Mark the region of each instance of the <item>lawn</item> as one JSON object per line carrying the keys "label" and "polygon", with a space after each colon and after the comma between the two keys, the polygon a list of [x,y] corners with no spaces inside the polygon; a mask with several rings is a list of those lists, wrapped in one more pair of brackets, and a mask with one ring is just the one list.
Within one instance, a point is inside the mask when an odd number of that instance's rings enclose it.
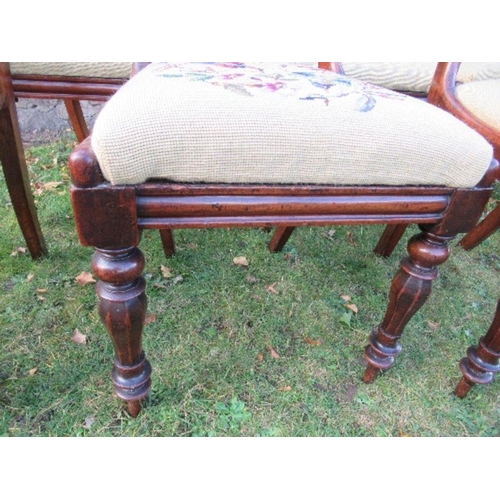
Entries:
{"label": "lawn", "polygon": [[[360,381],[364,370],[363,352],[369,332],[384,316],[390,282],[405,251],[406,239],[417,230],[414,226],[390,258],[384,260],[372,253],[383,226],[346,226],[298,229],[280,254],[270,254],[265,246],[271,235],[263,230],[176,230],[177,255],[165,258],[157,232],[144,232],[141,248],[147,259],[145,272],[149,304],[143,346],[153,367],[153,388],[137,420],[130,417],[114,394],[110,377],[114,351],[97,314],[93,282],[77,282],[76,277],[90,270],[91,249],[81,247],[76,237],[69,198],[68,155],[75,141],[70,136],[48,145],[30,148],[26,153],[40,219],[50,254],[36,263],[27,254],[3,181],[0,187],[0,434],[6,436],[500,436],[500,380],[473,389],[464,401],[452,394],[461,374],[457,365],[467,348],[486,332],[494,312],[500,288],[500,234],[495,234],[475,250],[465,252],[453,242],[451,258],[444,264],[429,300],[408,325],[402,340],[403,350],[394,367],[368,386]],[[235,265],[235,257],[245,257],[249,265]]]}

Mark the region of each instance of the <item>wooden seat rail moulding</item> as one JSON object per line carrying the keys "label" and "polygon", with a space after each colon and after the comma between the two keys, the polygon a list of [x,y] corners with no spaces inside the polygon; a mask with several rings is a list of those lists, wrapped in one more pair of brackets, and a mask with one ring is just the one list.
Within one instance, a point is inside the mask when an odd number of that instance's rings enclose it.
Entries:
{"label": "wooden seat rail moulding", "polygon": [[139,228],[160,228],[166,225],[177,228],[202,227],[206,226],[215,227],[274,225],[281,225],[289,222],[295,225],[317,225],[369,223],[392,222],[403,220],[419,223],[437,222],[448,206],[450,196],[440,195],[431,196],[425,195],[406,196],[370,195],[346,196],[341,194],[336,196],[258,196],[254,195],[233,197],[225,195],[170,197],[147,197],[137,196],[136,201]]}

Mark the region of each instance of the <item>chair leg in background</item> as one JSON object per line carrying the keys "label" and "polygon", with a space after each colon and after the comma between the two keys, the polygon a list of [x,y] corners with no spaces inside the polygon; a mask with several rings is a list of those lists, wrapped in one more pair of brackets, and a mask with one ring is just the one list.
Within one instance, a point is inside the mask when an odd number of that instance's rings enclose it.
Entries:
{"label": "chair leg in background", "polygon": [[378,329],[373,330],[369,338],[369,344],[364,352],[368,364],[362,380],[366,383],[370,383],[374,381],[380,371],[388,369],[394,364],[395,358],[401,351],[399,340],[407,323],[425,302],[431,293],[432,283],[438,276],[438,271],[436,266],[446,261],[449,255],[448,243],[453,237],[433,234],[431,230],[421,227],[421,233],[412,237],[408,244],[409,257],[404,258],[401,262],[400,269],[393,281],[390,290],[389,303],[385,317]]}
{"label": "chair leg in background", "polygon": [[467,351],[467,356],[461,360],[459,365],[463,375],[455,390],[456,395],[463,398],[475,384],[485,384],[489,383],[493,380],[494,374],[500,372],[500,300],[499,300],[493,321],[486,335],[480,339],[478,345],[469,347]]}
{"label": "chair leg in background", "polygon": [[377,245],[374,250],[375,253],[383,257],[389,257],[392,253],[395,248],[402,237],[408,226],[407,224],[394,224],[390,225],[387,225]]}
{"label": "chair leg in background", "polygon": [[159,231],[160,235],[165,256],[170,257],[175,254],[175,242],[174,238],[173,231],[169,229],[163,229]]}
{"label": "chair leg in background", "polygon": [[30,184],[29,175],[26,163],[15,103],[10,78],[6,78],[6,66],[0,63],[0,76],[6,84],[4,89],[5,95],[0,97],[0,159],[3,169],[6,183],[15,213],[32,259],[37,259],[46,254],[47,250],[40,226]]}
{"label": "chair leg in background", "polygon": [[295,229],[295,227],[289,226],[283,226],[281,227],[277,227],[268,245],[269,250],[272,252],[277,252],[281,251],[291,235]]}
{"label": "chair leg in background", "polygon": [[476,247],[494,233],[500,226],[500,202],[482,221],[462,238],[459,243],[465,250],[470,250]]}
{"label": "chair leg in background", "polygon": [[126,401],[129,413],[135,418],[141,410],[141,400],[147,396],[151,385],[150,375],[151,367],[142,350],[142,335],[147,306],[147,300],[145,292],[145,281],[141,274],[144,268],[144,256],[137,246],[118,250],[97,249],[93,257],[92,264],[93,271],[99,279],[96,289],[99,300],[99,314],[108,331],[113,343],[116,356],[112,376],[116,395]]}
{"label": "chair leg in background", "polygon": [[89,136],[89,132],[82,109],[80,101],[76,100],[68,99],[64,99],[64,103],[68,114],[69,119],[77,138],[77,140],[79,143]]}

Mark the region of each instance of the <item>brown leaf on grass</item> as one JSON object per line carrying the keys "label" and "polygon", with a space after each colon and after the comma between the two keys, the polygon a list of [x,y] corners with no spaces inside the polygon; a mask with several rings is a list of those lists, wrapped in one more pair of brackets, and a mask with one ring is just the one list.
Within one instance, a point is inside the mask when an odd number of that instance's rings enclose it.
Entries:
{"label": "brown leaf on grass", "polygon": [[44,301],[47,299],[41,295],[37,295],[36,299],[40,301]]}
{"label": "brown leaf on grass", "polygon": [[348,295],[342,295],[340,297],[345,301],[347,301],[345,302],[351,301],[351,297]]}
{"label": "brown leaf on grass", "polygon": [[287,391],[291,391],[292,389],[292,387],[288,385],[286,386],[281,387],[277,390],[283,392]]}
{"label": "brown leaf on grass", "polygon": [[409,437],[411,436],[407,434],[401,429],[399,429],[398,432],[399,437]]}
{"label": "brown leaf on grass", "polygon": [[280,356],[270,345],[269,348],[271,355],[274,359],[276,359],[280,358]]}
{"label": "brown leaf on grass", "polygon": [[310,345],[316,346],[320,346],[321,344],[321,340],[317,339],[312,339],[306,336],[304,339],[305,342]]}
{"label": "brown leaf on grass", "polygon": [[31,376],[35,375],[38,370],[38,368],[36,367],[34,368],[29,370],[28,372],[29,376]]}
{"label": "brown leaf on grass", "polygon": [[428,326],[434,331],[437,331],[439,327],[439,324],[435,322],[429,321],[430,320],[426,321]]}
{"label": "brown leaf on grass", "polygon": [[39,288],[35,290],[37,291],[35,292],[40,293],[46,293],[49,291],[46,289]]}
{"label": "brown leaf on grass", "polygon": [[244,267],[248,267],[249,263],[246,257],[244,256],[238,256],[233,259],[233,263],[236,265]]}
{"label": "brown leaf on grass", "polygon": [[34,278],[34,274],[33,273],[29,273],[27,277],[27,282],[32,282],[33,278]]}
{"label": "brown leaf on grass", "polygon": [[26,248],[24,247],[16,247],[14,251],[9,255],[13,257],[14,257],[18,255],[19,253],[24,254],[26,253]]}
{"label": "brown leaf on grass", "polygon": [[280,293],[273,287],[276,285],[276,282],[272,284],[267,286],[266,289],[268,291],[272,293],[276,294]]}
{"label": "brown leaf on grass", "polygon": [[358,307],[354,304],[344,304],[345,307],[351,310],[356,314],[358,313]]}
{"label": "brown leaf on grass", "polygon": [[246,281],[249,283],[256,283],[258,281],[257,278],[249,274],[249,275],[246,276]]}
{"label": "brown leaf on grass", "polygon": [[34,192],[34,196],[39,196],[42,192],[47,191],[55,191],[57,187],[64,183],[54,181],[50,181],[45,183],[40,182],[36,182],[34,186],[35,187]]}
{"label": "brown leaf on grass", "polygon": [[93,275],[89,272],[84,271],[79,274],[75,279],[75,280],[80,286],[84,286],[88,284],[89,283],[94,283],[97,281],[91,276]]}
{"label": "brown leaf on grass", "polygon": [[350,245],[357,246],[357,242],[354,240],[354,236],[353,236],[352,232],[348,231],[346,235],[347,236],[348,242]]}
{"label": "brown leaf on grass", "polygon": [[78,329],[75,329],[74,333],[72,337],[72,341],[78,344],[86,344],[87,342],[87,336],[80,333]]}
{"label": "brown leaf on grass", "polygon": [[166,266],[162,265],[160,266],[163,277],[168,279],[172,277],[172,269]]}
{"label": "brown leaf on grass", "polygon": [[145,318],[144,325],[147,325],[156,321],[156,314],[147,314]]}
{"label": "brown leaf on grass", "polygon": [[258,353],[257,358],[259,362],[262,362],[263,360],[263,355],[262,353]]}

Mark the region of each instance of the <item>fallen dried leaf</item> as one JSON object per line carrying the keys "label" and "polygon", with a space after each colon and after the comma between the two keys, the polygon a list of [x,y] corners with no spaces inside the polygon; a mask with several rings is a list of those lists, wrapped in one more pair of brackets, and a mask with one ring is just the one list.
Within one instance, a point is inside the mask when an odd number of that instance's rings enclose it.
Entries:
{"label": "fallen dried leaf", "polygon": [[46,289],[39,288],[35,290],[37,291],[35,292],[40,293],[47,293],[48,290]]}
{"label": "fallen dried leaf", "polygon": [[292,390],[291,386],[284,386],[280,388],[279,387],[278,391],[288,391]]}
{"label": "fallen dried leaf", "polygon": [[163,277],[168,279],[172,277],[172,269],[166,266],[162,265],[160,266]]}
{"label": "fallen dried leaf", "polygon": [[306,336],[304,339],[305,342],[310,345],[319,346],[321,345],[321,340],[317,339],[310,339],[310,338]]}
{"label": "fallen dried leaf", "polygon": [[350,245],[357,246],[357,242],[354,239],[354,238],[353,234],[349,231],[348,230],[346,237],[347,235],[348,242]]}
{"label": "fallen dried leaf", "polygon": [[80,333],[78,329],[75,329],[74,333],[72,337],[72,341],[78,344],[86,344],[87,340],[87,336]]}
{"label": "fallen dried leaf", "polygon": [[434,331],[437,331],[439,327],[439,324],[435,322],[429,321],[427,321],[428,326]]}
{"label": "fallen dried leaf", "polygon": [[183,277],[180,275],[176,276],[172,281],[172,285],[173,283],[174,285],[179,282],[182,281],[183,281]]}
{"label": "fallen dried leaf", "polygon": [[26,252],[26,248],[24,247],[16,247],[15,250],[9,255],[14,257],[16,256],[20,253],[25,254]]}
{"label": "fallen dried leaf", "polygon": [[87,417],[83,425],[84,428],[90,429],[95,420],[95,418],[93,417]]}
{"label": "fallen dried leaf", "polygon": [[348,295],[341,295],[341,298],[345,301],[351,301],[351,297]]}
{"label": "fallen dried leaf", "polygon": [[33,280],[34,276],[34,275],[35,274],[31,273],[29,274],[28,274],[27,278],[27,282],[31,282]]}
{"label": "fallen dried leaf", "polygon": [[43,189],[53,191],[60,185],[62,184],[62,182],[52,181],[48,182],[43,184]]}
{"label": "fallen dried leaf", "polygon": [[355,313],[357,314],[358,312],[358,307],[354,304],[344,304],[345,306],[346,307],[351,310]]}
{"label": "fallen dried leaf", "polygon": [[262,353],[258,353],[257,358],[259,362],[262,362],[263,361],[263,357]]}
{"label": "fallen dried leaf", "polygon": [[411,436],[407,434],[403,431],[401,430],[403,429],[399,429],[398,433],[399,435],[399,437],[409,437]]}
{"label": "fallen dried leaf", "polygon": [[243,256],[238,256],[233,259],[233,263],[236,265],[244,267],[247,267],[249,264],[247,258]]}
{"label": "fallen dried leaf", "polygon": [[249,283],[256,283],[258,281],[257,278],[251,275],[247,275],[246,280]]}
{"label": "fallen dried leaf", "polygon": [[84,286],[89,283],[94,283],[97,281],[91,276],[93,275],[89,272],[83,271],[85,272],[80,273],[75,279],[75,280],[79,285]]}
{"label": "fallen dried leaf", "polygon": [[28,372],[29,376],[31,376],[35,375],[38,370],[38,368],[36,367],[34,368],[29,370]]}
{"label": "fallen dried leaf", "polygon": [[266,290],[272,293],[276,294],[280,293],[273,287],[276,285],[276,282],[266,287]]}
{"label": "fallen dried leaf", "polygon": [[36,296],[37,300],[41,301],[45,301],[47,299],[41,295],[38,295]]}
{"label": "fallen dried leaf", "polygon": [[147,325],[156,321],[156,314],[147,314],[145,318],[144,325]]}
{"label": "fallen dried leaf", "polygon": [[270,346],[269,345],[269,349],[272,357],[276,359],[280,358],[280,355]]}

